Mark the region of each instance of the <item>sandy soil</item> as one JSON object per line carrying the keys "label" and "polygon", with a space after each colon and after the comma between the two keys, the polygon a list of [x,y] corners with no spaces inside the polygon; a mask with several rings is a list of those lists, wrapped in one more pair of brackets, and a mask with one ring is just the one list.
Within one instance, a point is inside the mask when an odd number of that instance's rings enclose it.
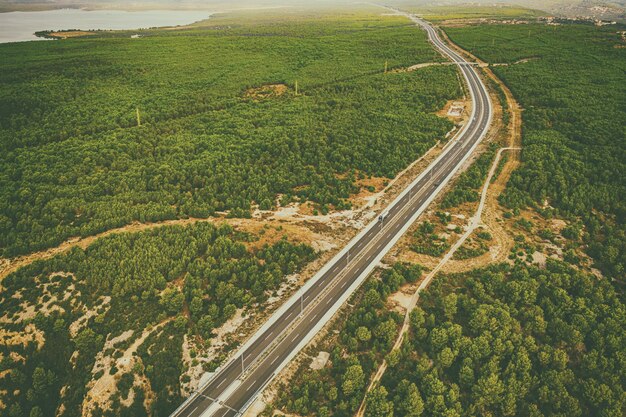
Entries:
{"label": "sandy soil", "polygon": [[[544,251],[535,251],[531,257],[533,263],[543,265],[548,257],[562,257],[562,239],[557,236],[556,243],[549,242],[538,237],[535,232],[525,233],[514,225],[515,219],[504,219],[503,211],[496,200],[504,189],[512,171],[519,165],[519,151],[512,150],[500,173],[483,191],[485,195],[485,203],[482,213],[478,213],[478,221],[473,222],[458,244],[462,243],[478,226],[490,232],[493,238],[488,253],[472,259],[459,261],[448,259],[452,252],[446,254],[443,261],[437,258],[427,257],[426,262],[431,265],[436,261],[443,272],[458,272],[470,270],[485,266],[490,263],[505,261],[514,244],[512,234],[521,234],[538,246],[543,246]],[[499,130],[504,133],[502,138],[507,147],[515,149],[521,147],[521,109],[506,86],[498,80],[488,68],[484,68],[485,73],[502,87],[505,93],[511,116],[509,125],[505,127],[495,124],[491,134],[498,135]],[[520,215],[522,219],[533,222],[533,230],[548,229],[557,234],[567,225],[563,220],[555,219],[549,220],[542,217],[532,210],[523,210]],[[368,392],[383,375],[386,369],[386,362],[377,369],[368,388]],[[498,100],[492,95],[495,110],[494,121],[501,120],[502,108],[498,109]],[[407,320],[394,348],[398,348],[402,340],[402,335],[406,328]],[[362,416],[365,409],[363,402],[356,416]],[[412,301],[413,306],[416,302],[420,292],[415,292]],[[433,279],[436,270],[429,273],[428,278]],[[588,259],[582,263],[589,267],[591,263]],[[427,281],[422,281],[420,288],[427,285]],[[578,253],[579,257],[584,258],[584,254]]]}
{"label": "sandy soil", "polygon": [[399,291],[390,295],[387,302],[394,307],[390,307],[394,309],[403,315],[409,309],[411,302],[412,295],[416,288],[415,284],[403,286]]}
{"label": "sandy soil", "polygon": [[[122,375],[131,371],[134,364],[140,359],[135,354],[137,350],[143,343],[149,335],[158,330],[166,323],[172,319],[170,318],[150,328],[144,329],[140,337],[134,340],[132,344],[125,350],[119,358],[114,359],[110,356],[105,356],[104,352],[119,343],[127,340],[135,333],[131,330],[128,330],[115,337],[107,340],[102,351],[97,354],[95,363],[92,369],[92,375],[94,375],[99,371],[103,371],[101,378],[91,380],[87,387],[88,391],[83,401],[82,410],[82,415],[86,417],[91,415],[96,405],[105,410],[109,409],[111,402],[111,396],[117,392],[117,382]],[[149,402],[152,398],[152,393],[148,385],[146,388],[146,401]],[[145,378],[141,378],[137,381],[137,385],[143,385],[149,382]],[[119,370],[113,375],[109,374],[113,365]]]}
{"label": "sandy soil", "polygon": [[467,18],[463,19],[456,19],[444,20],[439,23],[439,26],[446,27],[462,27],[478,25],[485,24],[505,24],[512,25],[527,24],[531,23],[527,20],[523,20],[513,19],[505,20],[482,18]]}
{"label": "sandy soil", "polygon": [[69,330],[71,337],[75,337],[82,328],[88,323],[89,319],[97,315],[100,308],[104,307],[104,311],[101,313],[105,313],[110,307],[111,296],[101,296],[99,299],[99,304],[90,309],[83,305],[80,307],[84,313],[83,315],[70,324]]}
{"label": "sandy soil", "polygon": [[[390,180],[388,178],[380,177],[369,177],[371,178],[357,179],[356,184],[360,190],[357,194],[352,195],[349,199],[356,209],[373,207],[377,199],[381,197],[383,192]],[[369,190],[373,187],[373,191]]]}
{"label": "sandy soil", "polygon": [[[351,198],[355,207],[351,210],[332,212],[325,216],[316,216],[295,204],[270,212],[255,211],[252,219],[227,219],[222,217],[207,219],[190,218],[153,223],[135,223],[90,237],[70,239],[57,247],[11,260],[4,260],[0,270],[0,280],[18,268],[39,259],[46,259],[67,251],[74,247],[86,248],[99,238],[116,233],[135,232],[168,225],[187,225],[200,222],[228,223],[239,229],[260,236],[259,240],[245,244],[252,249],[273,242],[287,235],[291,241],[307,243],[324,252],[320,258],[309,265],[292,281],[288,281],[262,312],[257,314],[258,306],[253,306],[249,315],[245,316],[241,313],[218,330],[217,340],[222,339],[241,344],[278,306],[279,301],[290,294],[312,276],[351,238],[375,216],[375,212],[395,198],[443,149],[444,144],[438,143],[424,155],[391,180],[380,178],[369,178],[360,180],[361,190]],[[104,357],[102,351],[94,366],[93,373],[103,369],[103,375],[89,384],[89,391],[83,404],[83,415],[90,415],[96,403],[105,409],[109,406],[112,395],[116,392],[117,378],[131,369],[135,359],[133,353],[155,328],[144,331],[116,362],[112,357]],[[190,352],[194,341],[185,340],[184,355],[187,365],[192,363]],[[190,366],[192,380],[189,389],[201,373],[198,367]],[[201,352],[208,361],[219,350],[219,343],[212,351]],[[269,94],[284,94],[283,89],[271,85]],[[110,375],[109,371],[114,364],[120,370],[114,375]],[[405,306],[407,300],[398,295],[398,303]],[[148,386],[145,401],[150,402],[151,394]],[[136,381],[136,385],[146,385],[147,381]],[[79,330],[81,324],[77,322],[75,331]],[[373,192],[366,189],[370,186],[374,187]],[[464,121],[463,117],[458,119],[459,123]],[[85,311],[85,316],[92,313]]]}
{"label": "sandy soil", "polygon": [[44,334],[42,330],[37,329],[32,322],[25,327],[23,332],[10,331],[0,327],[0,345],[5,346],[10,346],[21,345],[26,346],[32,342],[36,343],[38,350],[42,348],[45,342]]}
{"label": "sandy soil", "polygon": [[[21,310],[14,316],[9,319],[6,313],[0,319],[0,323],[21,323],[27,320],[31,320],[40,312],[47,315],[55,311],[64,312],[64,309],[57,303],[65,301],[71,298],[70,304],[74,305],[80,292],[76,291],[74,283],[70,284],[61,297],[54,291],[54,287],[59,286],[59,282],[48,282],[43,284],[37,283],[36,288],[41,292],[36,303],[32,304],[24,300],[20,305]],[[69,276],[74,277],[73,274],[64,272],[55,272],[48,275],[52,276],[58,275],[66,277]],[[21,300],[21,293],[17,292],[13,297]]]}
{"label": "sandy soil", "polygon": [[330,352],[320,351],[316,357],[312,360],[310,365],[309,366],[310,369],[315,370],[320,370],[324,368],[328,362],[330,357]]}
{"label": "sandy soil", "polygon": [[446,105],[436,114],[441,117],[445,117],[458,124],[464,121],[470,116],[471,110],[472,105],[470,101],[466,100],[449,100]]}
{"label": "sandy soil", "polygon": [[[178,225],[183,226],[189,225],[199,222],[209,222],[217,224],[227,223],[244,231],[257,234],[266,224],[253,219],[227,219],[223,217],[205,218],[189,218],[150,223],[143,223],[135,222],[123,227],[112,229],[102,233],[83,238],[72,238],[58,246],[53,248],[12,259],[2,259],[0,266],[0,281],[16,270],[37,260],[47,259],[66,252],[75,247],[85,249],[98,239],[114,234],[125,233],[136,233],[141,231],[158,227]],[[324,239],[321,235],[311,234],[307,227],[288,224],[279,224],[284,229],[282,233],[270,231],[266,237],[262,236],[260,240],[253,242],[246,242],[246,247],[255,248],[272,242],[274,238],[278,240],[285,234],[289,236],[290,240],[300,242],[312,244],[317,239]]]}
{"label": "sandy soil", "polygon": [[[190,379],[189,383],[185,384],[181,382],[181,395],[188,395],[197,388],[201,379],[205,372],[203,365],[210,362],[215,359],[225,346],[231,342],[233,337],[237,337],[236,332],[249,317],[244,315],[243,309],[238,309],[233,317],[218,328],[213,331],[214,337],[211,339],[208,347],[204,347],[196,342],[185,334],[183,342],[183,358],[184,366],[188,371],[181,373],[181,380],[184,375],[189,375]],[[190,357],[192,348],[197,354],[195,358]]]}
{"label": "sandy soil", "polygon": [[451,62],[431,62],[427,63],[423,63],[417,64],[404,68],[396,68],[389,71],[387,72],[392,73],[400,73],[411,72],[420,69],[433,66],[446,66],[453,65],[453,63]]}
{"label": "sandy soil", "polygon": [[[481,218],[487,199],[489,192],[491,180],[499,161],[503,149],[501,149],[492,163],[490,170],[483,187],[481,191],[481,199],[474,215],[469,219],[469,223],[464,227],[465,231],[446,253],[442,258],[437,258],[437,263],[433,269],[422,279],[419,285],[410,297],[404,310],[405,314],[403,324],[392,350],[399,349],[408,330],[409,326],[410,311],[415,307],[419,300],[420,292],[424,290],[436,276],[439,270],[443,270],[448,265],[452,262],[452,258],[456,251],[463,245],[467,244],[468,238],[474,234],[476,229],[483,226]],[[384,360],[372,377],[368,386],[367,393],[379,382],[387,368],[387,364]],[[362,401],[357,413],[357,417],[362,417],[365,412],[366,404],[365,397]],[[450,230],[456,229],[456,225],[449,223],[446,228]],[[465,218],[465,216],[457,215],[456,219]],[[472,270],[478,266],[473,265]],[[496,125],[493,129],[497,129]]]}
{"label": "sandy soil", "polygon": [[[157,227],[176,225],[184,226],[198,222],[228,223],[245,231],[257,233],[269,222],[276,220],[291,239],[323,248],[332,248],[338,236],[342,241],[346,234],[353,236],[370,220],[375,216],[375,212],[390,202],[414,179],[420,174],[427,165],[439,155],[445,145],[439,142],[392,179],[371,178],[363,181],[361,191],[350,199],[355,205],[355,210],[332,212],[325,216],[313,216],[311,207],[300,212],[299,204],[281,207],[276,212],[255,210],[251,219],[229,219],[224,216],[209,218],[195,218],[179,219],[150,223],[135,222],[128,225],[83,238],[77,237],[71,238],[56,247],[10,259],[0,258],[0,282],[11,273],[35,260],[48,259],[59,254],[64,253],[75,247],[85,249],[100,238],[119,233],[134,233]],[[269,237],[264,237],[256,243],[252,242],[247,246],[254,247],[269,242]],[[373,185],[376,190],[373,194],[363,190],[366,185]],[[465,123],[468,117],[465,113],[458,123]],[[380,182],[389,182],[383,189],[379,190]],[[472,108],[466,107],[466,113],[470,112]]]}
{"label": "sandy soil", "polygon": [[280,96],[284,94],[288,91],[288,87],[284,84],[270,84],[262,86],[259,87],[251,88],[245,91],[244,97],[252,99],[257,100]]}
{"label": "sandy soil", "polygon": [[[511,230],[503,224],[503,211],[499,204],[497,199],[506,186],[511,174],[519,165],[519,152],[509,152],[507,160],[499,174],[489,187],[486,203],[482,215],[482,222],[493,238],[490,243],[490,251],[482,256],[466,260],[450,260],[442,270],[446,272],[462,272],[486,265],[493,262],[507,261],[508,254],[514,243],[511,234],[506,230]],[[521,108],[512,95],[508,87],[497,78],[489,68],[483,68],[484,74],[499,84],[505,93],[510,114],[509,126],[502,126],[501,121],[502,109],[499,104],[498,98],[492,92],[491,97],[494,107],[494,126],[490,131],[486,140],[494,140],[499,141],[508,147],[521,147]],[[401,258],[407,260],[416,261],[426,266],[432,267],[438,262],[437,258],[420,255],[402,253]],[[475,208],[476,204],[464,204],[456,210],[451,210],[453,214],[470,215]],[[486,64],[452,44],[448,38],[448,42],[459,52],[480,63]],[[435,223],[431,217],[431,222]]]}

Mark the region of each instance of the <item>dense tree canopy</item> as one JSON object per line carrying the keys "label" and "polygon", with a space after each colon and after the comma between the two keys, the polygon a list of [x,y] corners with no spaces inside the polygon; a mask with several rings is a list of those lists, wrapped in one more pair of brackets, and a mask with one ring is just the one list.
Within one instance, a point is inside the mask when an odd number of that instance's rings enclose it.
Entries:
{"label": "dense tree canopy", "polygon": [[514,266],[500,265],[464,274],[439,277],[423,295],[419,307],[412,313],[410,335],[401,349],[399,360],[390,365],[373,400],[377,405],[368,415],[376,415],[382,401],[393,401],[394,415],[405,415],[409,402],[415,404],[413,415],[430,416],[466,416],[481,415],[504,416],[622,416],[625,410],[626,309],[621,297],[608,282],[575,270],[562,263],[550,260],[546,269],[519,265]]}
{"label": "dense tree canopy", "polygon": [[[449,121],[431,114],[461,93],[454,68],[433,67],[410,73],[383,73],[385,61],[392,68],[441,59],[427,42],[424,34],[402,18],[365,15],[362,19],[325,18],[293,22],[288,20],[265,26],[220,26],[207,30],[153,32],[143,39],[97,38],[1,45],[0,82],[0,255],[11,256],[55,245],[70,236],[87,236],[136,221],[146,222],[183,217],[207,217],[224,210],[237,217],[247,216],[253,204],[272,209],[279,194],[286,196],[281,201],[310,200],[323,209],[348,207],[347,197],[355,190],[356,174],[392,177],[421,155],[452,127]],[[285,92],[257,98],[250,88],[285,83]],[[136,110],[140,112],[142,125],[137,127]],[[299,86],[299,95],[295,96],[295,81]]]}
{"label": "dense tree canopy", "polygon": [[586,25],[547,26],[543,25],[483,25],[471,27],[446,29],[452,39],[487,62],[511,64],[521,59],[530,58],[529,62],[493,67],[494,72],[508,85],[523,108],[523,165],[513,174],[501,201],[513,209],[531,204],[543,209],[545,202],[555,207],[557,214],[567,217],[581,217],[584,221],[587,231],[581,236],[603,272],[616,277],[623,277],[626,272],[626,157],[626,107],[623,102],[626,95],[626,50],[618,32],[620,27],[597,27]]}
{"label": "dense tree canopy", "polygon": [[[262,302],[282,283],[286,275],[294,273],[314,257],[313,250],[304,244],[296,245],[284,239],[254,251],[246,248],[246,243],[257,237],[235,230],[227,224],[217,227],[207,222],[185,227],[169,226],[138,233],[113,235],[98,240],[85,250],[77,249],[49,260],[36,262],[13,273],[4,280],[0,301],[0,313],[3,329],[28,334],[30,324],[43,333],[44,343],[40,349],[34,340],[22,345],[3,344],[0,348],[2,370],[9,371],[0,381],[5,392],[19,392],[14,396],[1,398],[8,406],[53,416],[60,404],[64,404],[64,416],[79,416],[97,354],[102,350],[105,342],[129,330],[133,331],[131,338],[101,353],[116,359],[135,340],[155,325],[162,326],[161,331],[152,332],[138,348],[139,361],[129,376],[122,375],[118,385],[122,394],[128,393],[130,375],[146,376],[155,395],[154,415],[166,416],[181,402],[179,377],[182,372],[182,340],[185,333],[208,341],[213,335],[213,330],[232,317],[238,308],[247,308]],[[142,390],[137,389],[129,410],[117,402],[106,415],[144,415]],[[13,361],[14,355],[21,355],[25,361]],[[33,307],[33,317],[22,318]],[[77,322],[82,325],[72,330]],[[115,366],[109,371],[115,375]]]}
{"label": "dense tree canopy", "polygon": [[496,144],[492,143],[487,151],[479,156],[475,162],[465,171],[459,177],[455,182],[453,188],[445,194],[440,204],[441,208],[446,209],[457,206],[466,202],[478,202],[480,198],[480,190],[487,176],[495,156]]}
{"label": "dense tree canopy", "polygon": [[[333,348],[331,352],[330,366],[318,371],[300,370],[289,385],[282,390],[277,405],[291,412],[307,415],[347,417],[354,415],[361,402],[370,376],[389,352],[395,341],[403,317],[395,311],[388,311],[385,300],[402,285],[408,282],[414,282],[422,275],[420,266],[397,264],[390,269],[383,271],[379,278],[373,277],[368,280],[355,296],[355,308],[344,318],[337,321],[341,329],[336,341],[333,336],[330,344]],[[369,401],[376,412],[372,415],[388,417],[391,406],[385,390],[378,390]],[[406,387],[408,398],[403,400],[403,407],[420,407],[422,397],[416,397],[413,387]],[[388,362],[394,362],[393,358],[387,357]],[[308,368],[308,362],[301,366]]]}

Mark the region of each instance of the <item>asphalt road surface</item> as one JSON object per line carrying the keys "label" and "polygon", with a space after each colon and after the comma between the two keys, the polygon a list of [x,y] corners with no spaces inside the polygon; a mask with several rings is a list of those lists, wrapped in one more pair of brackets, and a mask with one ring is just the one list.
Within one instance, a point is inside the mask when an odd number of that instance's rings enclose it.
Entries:
{"label": "asphalt road surface", "polygon": [[214,375],[210,381],[193,394],[171,415],[175,417],[224,416],[238,416],[245,410],[277,372],[281,363],[285,363],[302,347],[300,342],[311,337],[323,316],[330,310],[338,308],[354,283],[381,257],[402,234],[407,226],[441,189],[481,139],[489,128],[492,110],[486,88],[472,65],[441,41],[436,31],[430,25],[414,16],[405,14],[427,32],[430,40],[440,52],[457,64],[464,76],[473,100],[472,118],[439,158],[429,166],[419,181],[414,182],[398,199],[387,208],[388,213],[383,221],[379,220],[358,239],[353,240],[349,249],[343,256],[334,258],[324,274],[284,311],[277,319],[256,334],[253,342],[236,354]]}

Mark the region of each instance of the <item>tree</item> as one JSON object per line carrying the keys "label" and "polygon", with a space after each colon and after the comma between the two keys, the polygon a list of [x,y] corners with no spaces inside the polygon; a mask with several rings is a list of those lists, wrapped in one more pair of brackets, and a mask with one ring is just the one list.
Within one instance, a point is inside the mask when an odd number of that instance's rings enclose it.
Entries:
{"label": "tree", "polygon": [[502,396],[505,391],[504,385],[497,374],[493,373],[478,380],[472,392],[472,397],[474,398],[474,402],[480,411],[481,414],[485,414],[496,411],[496,408],[500,403]]}
{"label": "tree", "polygon": [[80,331],[74,339],[78,351],[87,355],[96,350],[98,345],[101,343],[101,336],[96,334],[91,328],[87,327]]}
{"label": "tree", "polygon": [[391,347],[397,335],[397,324],[392,319],[388,319],[379,324],[374,330],[374,334],[378,340],[380,340],[387,348]]}
{"label": "tree", "polygon": [[361,390],[364,386],[364,380],[365,376],[361,365],[356,364],[348,367],[343,377],[342,390],[345,396],[349,398],[354,394]]}
{"label": "tree", "polygon": [[446,329],[437,327],[431,330],[430,335],[430,345],[433,352],[439,351],[445,347],[448,341],[448,335]]}
{"label": "tree", "polygon": [[204,304],[202,298],[199,296],[194,296],[191,301],[189,307],[190,311],[194,318],[195,317],[199,317],[201,316],[204,309]]}
{"label": "tree", "polygon": [[461,385],[465,388],[470,388],[474,382],[474,372],[471,366],[471,360],[468,358],[464,360],[463,364],[460,369],[459,374],[459,381]]}
{"label": "tree", "polygon": [[390,368],[394,368],[400,362],[401,358],[400,350],[398,349],[394,349],[386,355],[385,359],[387,363],[387,364]]}
{"label": "tree", "polygon": [[450,321],[452,320],[457,311],[457,295],[454,293],[450,293],[442,299],[442,306],[443,312],[445,317]]}
{"label": "tree", "polygon": [[234,316],[235,313],[237,309],[235,305],[233,304],[229,304],[225,306],[223,310],[223,316],[225,320],[229,319]]}
{"label": "tree", "polygon": [[212,336],[212,331],[214,327],[214,323],[213,319],[209,316],[205,315],[198,321],[197,325],[198,331],[203,338],[208,339]]}
{"label": "tree", "polygon": [[365,297],[365,301],[364,305],[367,307],[374,307],[374,308],[378,307],[382,304],[382,300],[380,295],[378,291],[374,288],[371,288],[366,292]]}
{"label": "tree", "polygon": [[270,200],[266,198],[267,199],[262,200],[259,206],[259,209],[262,210],[271,210],[272,208],[272,204]]}
{"label": "tree", "polygon": [[362,342],[368,342],[371,338],[371,333],[370,331],[367,327],[363,326],[359,326],[361,327],[357,328],[356,335],[358,340]]}
{"label": "tree", "polygon": [[8,415],[11,417],[22,417],[23,415],[22,408],[20,404],[18,403],[14,403],[9,407],[8,411]]}
{"label": "tree", "polygon": [[33,371],[32,380],[32,387],[35,392],[36,396],[44,396],[47,394],[47,390],[54,384],[55,380],[55,376],[53,372],[49,370],[47,372],[43,367],[38,367]]}
{"label": "tree", "polygon": [[40,407],[36,406],[32,408],[29,415],[31,417],[43,417],[44,414],[43,413]]}
{"label": "tree", "polygon": [[440,366],[444,369],[445,369],[449,368],[452,364],[456,356],[456,354],[449,348],[451,347],[445,347],[440,353],[439,352],[438,359]]}
{"label": "tree", "polygon": [[400,382],[397,388],[397,394],[394,399],[395,408],[399,415],[410,417],[418,417],[424,412],[424,403],[418,388],[415,384],[405,379]]}
{"label": "tree", "polygon": [[388,393],[384,386],[378,386],[373,388],[370,392],[367,397],[367,406],[365,412],[365,416],[378,417],[391,417],[394,415],[393,408],[393,403],[387,400]]}
{"label": "tree", "polygon": [[168,288],[162,294],[160,303],[166,310],[171,316],[178,313],[182,310],[184,302],[184,296],[181,291],[176,288]]}

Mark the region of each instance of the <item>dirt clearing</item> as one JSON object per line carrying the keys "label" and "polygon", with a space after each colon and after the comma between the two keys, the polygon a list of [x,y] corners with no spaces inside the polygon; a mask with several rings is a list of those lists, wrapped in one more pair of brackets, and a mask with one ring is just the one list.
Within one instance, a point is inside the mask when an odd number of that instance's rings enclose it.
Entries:
{"label": "dirt clearing", "polygon": [[244,97],[256,100],[266,99],[268,98],[281,96],[285,94],[288,90],[288,86],[284,84],[271,84],[262,86],[250,88],[244,92]]}

